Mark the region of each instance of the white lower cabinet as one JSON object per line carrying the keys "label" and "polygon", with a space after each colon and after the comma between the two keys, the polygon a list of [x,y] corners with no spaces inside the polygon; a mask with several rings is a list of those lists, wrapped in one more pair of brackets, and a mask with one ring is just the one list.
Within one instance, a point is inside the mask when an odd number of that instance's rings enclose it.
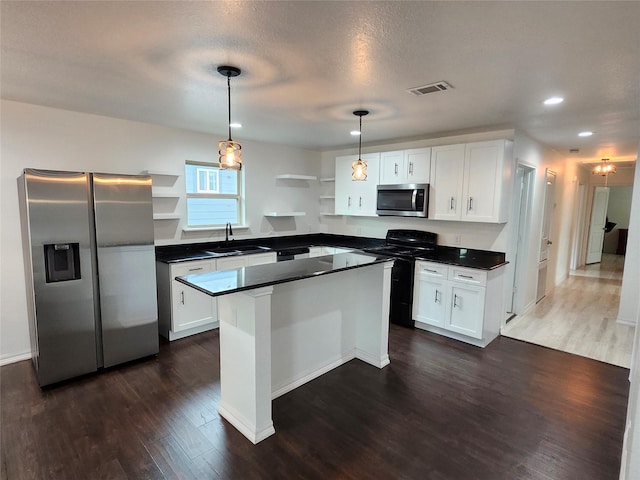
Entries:
{"label": "white lower cabinet", "polygon": [[485,346],[498,336],[503,315],[503,267],[488,271],[447,265],[432,262],[416,261],[414,283],[413,318],[417,327],[482,347]]}
{"label": "white lower cabinet", "polygon": [[214,259],[188,261],[168,264],[163,262],[156,262],[158,302],[158,314],[159,334],[171,341],[218,327],[218,311],[216,298],[196,290],[175,280],[177,276],[235,269],[246,266],[276,262],[276,252],[226,257]]}

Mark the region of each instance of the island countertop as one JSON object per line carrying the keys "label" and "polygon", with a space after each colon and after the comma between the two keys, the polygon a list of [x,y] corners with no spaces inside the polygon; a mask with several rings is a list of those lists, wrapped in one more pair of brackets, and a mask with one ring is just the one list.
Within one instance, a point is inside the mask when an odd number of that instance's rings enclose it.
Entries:
{"label": "island countertop", "polygon": [[176,280],[211,296],[216,296],[299,280],[305,279],[370,265],[394,261],[394,257],[358,252],[351,252],[337,254],[245,267],[235,269],[188,275],[176,277]]}

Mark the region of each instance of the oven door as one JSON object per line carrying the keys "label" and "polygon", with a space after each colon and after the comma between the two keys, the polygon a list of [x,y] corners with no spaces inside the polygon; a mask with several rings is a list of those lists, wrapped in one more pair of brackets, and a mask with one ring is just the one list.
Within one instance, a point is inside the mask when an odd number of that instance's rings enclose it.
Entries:
{"label": "oven door", "polygon": [[377,190],[377,196],[376,211],[377,215],[398,216],[427,217],[428,212],[429,184],[400,184],[398,185],[378,185]]}

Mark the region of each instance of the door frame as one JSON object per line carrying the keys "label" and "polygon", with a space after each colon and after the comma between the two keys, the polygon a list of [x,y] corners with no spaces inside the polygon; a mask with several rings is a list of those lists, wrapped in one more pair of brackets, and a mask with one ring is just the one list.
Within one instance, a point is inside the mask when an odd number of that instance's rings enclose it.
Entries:
{"label": "door frame", "polygon": [[[523,313],[526,307],[525,302],[526,284],[528,275],[526,258],[529,248],[534,190],[536,175],[536,167],[519,161],[516,166],[516,173],[514,181],[514,207],[511,213],[511,226],[509,244],[509,262],[507,274],[505,297],[505,308],[512,310],[505,312],[506,316],[503,322],[503,327],[506,322],[507,317]],[[522,178],[521,188],[518,193],[518,178]]]}

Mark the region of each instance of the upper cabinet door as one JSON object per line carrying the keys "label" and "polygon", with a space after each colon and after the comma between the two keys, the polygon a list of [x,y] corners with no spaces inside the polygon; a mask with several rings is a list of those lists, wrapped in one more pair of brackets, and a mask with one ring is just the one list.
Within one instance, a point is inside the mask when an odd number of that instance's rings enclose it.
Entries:
{"label": "upper cabinet door", "polygon": [[430,175],[431,148],[419,148],[407,150],[384,152],[380,153],[380,184],[384,185],[408,183],[429,183]]}
{"label": "upper cabinet door", "polygon": [[420,148],[414,149],[406,150],[404,156],[408,183],[430,183],[431,150],[431,148]]}
{"label": "upper cabinet door", "polygon": [[407,175],[406,176],[405,156],[404,151],[391,151],[389,152],[382,152],[380,155],[380,184],[386,185],[393,184],[405,183]]}
{"label": "upper cabinet door", "polygon": [[462,213],[461,219],[465,221],[503,223],[508,220],[508,210],[509,186],[508,181],[510,177],[511,167],[509,163],[505,161],[506,141],[500,140],[467,144],[465,159],[464,186],[464,200],[465,204]]}
{"label": "upper cabinet door", "polygon": [[462,202],[462,189],[465,154],[465,144],[450,145],[431,148],[431,182],[429,206],[429,218],[444,220],[459,220],[461,216]]}

